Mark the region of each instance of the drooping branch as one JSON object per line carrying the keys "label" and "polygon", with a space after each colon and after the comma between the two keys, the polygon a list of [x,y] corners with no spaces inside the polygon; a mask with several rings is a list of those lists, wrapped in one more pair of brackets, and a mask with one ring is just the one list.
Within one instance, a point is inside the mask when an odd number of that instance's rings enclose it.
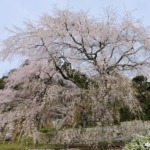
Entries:
{"label": "drooping branch", "polygon": [[[26,28],[22,29],[18,28],[14,28],[18,31],[14,31],[12,36],[4,41],[4,48],[1,52],[0,56],[5,59],[12,56],[16,54],[20,54],[30,59],[34,58],[34,60],[39,59],[37,60],[43,59],[52,60],[57,69],[62,75],[66,79],[70,79],[57,64],[57,60],[62,52],[65,58],[69,59],[72,66],[76,66],[77,71],[81,72],[85,66],[89,67],[89,72],[93,72],[99,76],[103,72],[112,72],[118,70],[126,71],[128,69],[136,69],[141,66],[146,66],[150,61],[150,49],[149,38],[150,40],[149,30],[136,22],[134,19],[125,16],[120,22],[114,19],[118,17],[111,11],[107,11],[105,18],[100,20],[88,17],[85,13],[77,13],[67,10],[58,10],[54,16],[48,16],[48,15],[41,17],[40,23],[35,25],[30,23],[26,24]],[[141,53],[146,55],[141,56],[144,58],[139,57]],[[88,74],[86,71],[83,73]]]}

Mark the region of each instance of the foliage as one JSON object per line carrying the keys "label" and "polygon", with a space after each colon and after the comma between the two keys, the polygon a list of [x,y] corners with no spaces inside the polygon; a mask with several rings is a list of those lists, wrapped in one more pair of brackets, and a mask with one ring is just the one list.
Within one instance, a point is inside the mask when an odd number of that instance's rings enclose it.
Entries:
{"label": "foliage", "polygon": [[142,84],[142,82],[146,82],[147,80],[147,78],[146,77],[142,75],[139,75],[135,77],[131,80],[137,84]]}
{"label": "foliage", "polygon": [[129,107],[125,106],[122,108],[121,107],[119,111],[120,113],[120,122],[126,121],[130,121],[135,119],[135,114],[134,114],[130,111]]}
{"label": "foliage", "polygon": [[0,90],[4,89],[5,88],[5,84],[6,84],[4,79],[7,78],[5,76],[1,78],[0,79]]}
{"label": "foliage", "polygon": [[149,134],[145,136],[140,135],[136,136],[133,140],[125,145],[124,150],[135,150],[133,149],[138,150],[144,150],[149,149],[149,146],[147,144],[149,143],[150,146],[150,135]]}
{"label": "foliage", "polygon": [[69,72],[67,73],[69,78],[73,79],[74,83],[78,85],[78,87],[83,88],[88,88],[88,80],[87,82],[88,78],[84,75],[83,76],[80,72],[76,72],[75,70],[70,70],[71,72],[70,74]]}
{"label": "foliage", "polygon": [[29,145],[18,143],[0,143],[0,146],[1,150],[19,150],[34,149],[62,149],[65,147],[62,145],[55,145],[45,144]]}
{"label": "foliage", "polygon": [[33,145],[33,138],[29,136],[26,136],[22,138],[21,143],[23,143],[25,145]]}
{"label": "foliage", "polygon": [[98,144],[100,148],[100,150],[107,150],[107,148],[109,144],[109,142],[107,141],[102,141],[98,143]]}
{"label": "foliage", "polygon": [[38,132],[41,132],[47,134],[52,134],[57,131],[56,130],[55,128],[42,128],[38,130],[40,131]]}
{"label": "foliage", "polygon": [[144,114],[142,119],[146,120],[150,120],[150,82],[148,82],[146,77],[141,75],[140,76],[136,76],[134,79],[133,77],[132,84],[136,92],[136,96],[139,101],[141,106],[143,110],[143,112]]}

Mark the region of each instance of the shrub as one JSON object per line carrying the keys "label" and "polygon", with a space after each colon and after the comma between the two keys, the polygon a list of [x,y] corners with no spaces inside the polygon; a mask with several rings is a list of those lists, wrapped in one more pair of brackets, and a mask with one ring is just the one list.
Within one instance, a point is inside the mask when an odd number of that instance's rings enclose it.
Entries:
{"label": "shrub", "polygon": [[126,107],[121,108],[119,112],[120,112],[120,122],[126,121],[130,121],[135,119],[135,115],[130,111],[129,107],[125,106]]}
{"label": "shrub", "polygon": [[125,145],[124,150],[145,150],[150,148],[150,134],[149,134],[145,136],[141,136],[139,135],[130,142]]}
{"label": "shrub", "polygon": [[54,128],[43,128],[39,129],[39,133],[40,132],[47,134],[52,134],[57,130]]}
{"label": "shrub", "polygon": [[136,77],[132,79],[132,83],[134,90],[135,88],[136,93],[136,97],[140,103],[141,106],[143,110],[144,115],[142,117],[143,120],[150,120],[150,84],[148,81],[147,83],[147,78],[141,75],[140,76],[136,76]]}
{"label": "shrub", "polygon": [[5,87],[5,80],[4,82],[5,77],[1,78],[0,79],[0,89],[4,89]]}
{"label": "shrub", "polygon": [[22,140],[22,143],[26,145],[32,145],[33,143],[33,138],[29,136],[25,136]]}
{"label": "shrub", "polygon": [[147,81],[147,78],[146,77],[142,75],[139,75],[135,77],[131,80],[136,83],[141,83]]}

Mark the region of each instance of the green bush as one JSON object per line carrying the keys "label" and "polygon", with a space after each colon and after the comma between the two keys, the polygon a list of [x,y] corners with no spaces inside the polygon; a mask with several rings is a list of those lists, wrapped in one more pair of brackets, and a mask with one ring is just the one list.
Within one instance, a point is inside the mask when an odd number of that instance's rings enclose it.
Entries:
{"label": "green bush", "polygon": [[4,89],[5,87],[5,80],[4,82],[5,77],[1,78],[0,79],[0,89]]}
{"label": "green bush", "polygon": [[141,84],[143,82],[147,81],[147,77],[146,77],[142,75],[139,75],[135,77],[132,79],[133,82]]}
{"label": "green bush", "polygon": [[120,122],[126,121],[130,121],[135,119],[135,115],[130,111],[129,107],[126,106],[124,107],[119,110],[120,114]]}
{"label": "green bush", "polygon": [[81,75],[81,73],[74,71],[76,70],[71,70],[71,72],[67,72],[68,77],[72,79],[74,82],[75,83],[81,88],[88,88],[88,84],[87,79],[85,75]]}
{"label": "green bush", "polygon": [[21,85],[22,87],[22,84],[19,84],[13,87],[13,89],[17,90],[21,90],[22,89]]}
{"label": "green bush", "polygon": [[139,135],[130,142],[125,145],[124,150],[149,150],[150,148],[150,134],[146,136],[141,136]]}
{"label": "green bush", "polygon": [[141,107],[142,107],[143,111],[142,119],[145,120],[150,120],[150,82],[147,82],[147,78],[141,75],[140,76],[136,76],[136,77],[132,79],[132,85],[136,92],[136,95],[135,95],[139,102]]}

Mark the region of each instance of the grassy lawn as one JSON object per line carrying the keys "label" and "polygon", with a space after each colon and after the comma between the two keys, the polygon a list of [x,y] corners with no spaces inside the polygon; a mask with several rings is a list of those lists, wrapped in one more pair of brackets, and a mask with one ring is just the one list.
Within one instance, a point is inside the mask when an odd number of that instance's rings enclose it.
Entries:
{"label": "grassy lawn", "polygon": [[28,146],[23,144],[11,143],[0,143],[0,150],[22,150],[35,149],[35,148],[38,149],[47,149],[45,148],[49,149],[52,148],[50,149],[57,148],[63,148],[65,147],[54,145],[49,145],[43,144],[45,145],[42,144],[34,146],[36,145],[30,145]]}
{"label": "grassy lawn", "polygon": [[[15,143],[0,143],[0,150],[30,150],[35,149],[39,150],[37,149],[41,150],[52,149],[58,149],[56,150],[62,149],[66,150],[67,146],[57,145],[39,144],[41,145],[30,145],[28,146],[23,144]],[[88,150],[93,150],[92,148],[85,146],[76,146],[73,148],[77,148],[77,147],[81,150],[85,150],[90,149]],[[122,148],[114,147],[113,146],[113,150],[117,150]],[[104,148],[101,144],[101,149],[102,149]],[[69,149],[71,150],[71,148]]]}

